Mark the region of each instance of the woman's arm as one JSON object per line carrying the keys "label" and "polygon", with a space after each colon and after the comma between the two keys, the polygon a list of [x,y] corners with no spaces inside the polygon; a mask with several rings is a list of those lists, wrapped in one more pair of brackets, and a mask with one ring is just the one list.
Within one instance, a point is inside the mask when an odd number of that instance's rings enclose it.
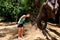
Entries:
{"label": "woman's arm", "polygon": [[18,23],[19,23],[21,19],[27,17],[24,15],[20,17]]}
{"label": "woman's arm", "polygon": [[58,0],[55,0],[55,8],[59,7],[58,6]]}

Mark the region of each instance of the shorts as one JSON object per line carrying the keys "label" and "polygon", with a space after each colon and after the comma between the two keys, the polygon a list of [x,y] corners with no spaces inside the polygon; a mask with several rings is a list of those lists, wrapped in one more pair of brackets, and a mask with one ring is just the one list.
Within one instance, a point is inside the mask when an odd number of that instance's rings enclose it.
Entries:
{"label": "shorts", "polygon": [[23,27],[23,24],[18,24],[17,28],[18,27]]}

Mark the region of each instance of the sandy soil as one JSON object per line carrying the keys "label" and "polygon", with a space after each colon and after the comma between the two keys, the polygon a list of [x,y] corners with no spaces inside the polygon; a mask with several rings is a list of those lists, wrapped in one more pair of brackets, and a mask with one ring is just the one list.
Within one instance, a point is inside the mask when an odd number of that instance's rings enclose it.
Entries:
{"label": "sandy soil", "polygon": [[[46,29],[42,30],[40,30],[40,29],[35,26],[37,25],[32,26],[31,24],[26,25],[25,23],[24,28],[24,34],[23,32],[24,37],[23,40],[60,40],[60,27],[48,24]],[[4,25],[0,25],[0,40],[17,40],[17,25],[13,23],[12,24],[14,25],[7,25],[6,23],[6,26],[4,23],[0,23],[0,24],[4,24]]]}

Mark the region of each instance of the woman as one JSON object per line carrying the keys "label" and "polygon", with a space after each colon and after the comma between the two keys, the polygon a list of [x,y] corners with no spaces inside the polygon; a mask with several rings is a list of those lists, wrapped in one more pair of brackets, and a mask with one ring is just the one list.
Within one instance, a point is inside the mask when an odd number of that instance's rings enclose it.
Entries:
{"label": "woman", "polygon": [[22,39],[23,27],[24,22],[27,17],[30,17],[30,14],[25,14],[26,15],[22,15],[20,18],[18,22],[18,39],[21,40],[22,40]]}

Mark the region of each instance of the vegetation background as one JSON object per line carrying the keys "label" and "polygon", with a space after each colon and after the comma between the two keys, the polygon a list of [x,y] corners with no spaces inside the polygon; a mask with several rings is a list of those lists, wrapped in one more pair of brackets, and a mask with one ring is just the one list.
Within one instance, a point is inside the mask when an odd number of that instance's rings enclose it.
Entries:
{"label": "vegetation background", "polygon": [[[0,18],[5,20],[4,21],[17,21],[18,18],[21,16],[24,12],[28,12],[31,13],[33,15],[34,13],[36,13],[36,9],[38,10],[38,8],[41,8],[42,3],[43,4],[44,0],[40,0],[39,3],[38,3],[38,0],[0,0]],[[36,8],[37,5],[38,7]],[[39,4],[39,6],[37,4]],[[39,9],[40,10],[40,9]]]}

